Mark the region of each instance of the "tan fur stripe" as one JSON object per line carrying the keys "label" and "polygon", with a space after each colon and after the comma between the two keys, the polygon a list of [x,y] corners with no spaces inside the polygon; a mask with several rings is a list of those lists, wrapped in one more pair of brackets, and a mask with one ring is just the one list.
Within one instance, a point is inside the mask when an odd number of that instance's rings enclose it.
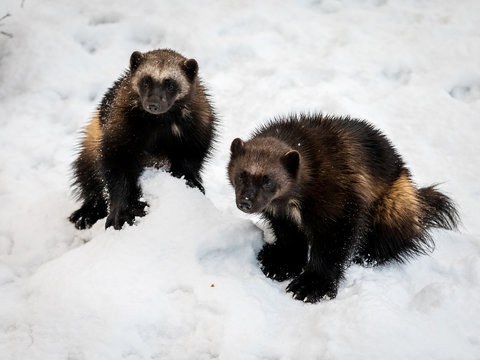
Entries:
{"label": "tan fur stripe", "polygon": [[405,172],[404,171],[392,185],[388,191],[383,197],[378,207],[374,221],[378,223],[385,223],[394,225],[402,222],[402,219],[412,218],[418,220],[421,209],[420,202],[418,196],[417,190]]}
{"label": "tan fur stripe", "polygon": [[174,122],[173,122],[171,126],[171,128],[172,132],[175,136],[180,137],[182,136],[182,131],[180,127]]}
{"label": "tan fur stripe", "polygon": [[99,114],[97,110],[93,116],[90,122],[85,130],[85,137],[82,143],[83,148],[85,149],[85,153],[90,156],[96,157],[98,153],[100,143],[102,135],[102,130],[100,124]]}
{"label": "tan fur stripe", "polygon": [[360,195],[361,197],[366,203],[371,204],[379,197],[384,189],[380,184],[367,173],[361,166],[362,165],[357,164],[360,169],[359,169],[358,173],[352,175],[354,182],[356,185],[356,193]]}
{"label": "tan fur stripe", "polygon": [[289,207],[289,214],[290,218],[296,222],[298,226],[302,226],[302,220],[300,202],[296,199],[290,199],[288,203]]}

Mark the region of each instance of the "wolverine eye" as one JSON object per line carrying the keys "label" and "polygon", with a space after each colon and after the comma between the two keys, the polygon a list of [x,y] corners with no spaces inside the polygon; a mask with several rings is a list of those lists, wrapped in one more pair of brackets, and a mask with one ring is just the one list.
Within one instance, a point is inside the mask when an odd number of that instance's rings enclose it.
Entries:
{"label": "wolverine eye", "polygon": [[273,183],[271,179],[267,176],[264,176],[263,181],[263,187],[268,190],[272,189],[274,184]]}
{"label": "wolverine eye", "polygon": [[164,87],[170,92],[172,92],[176,90],[177,89],[177,85],[175,81],[176,80],[170,79],[165,79],[164,82]]}
{"label": "wolverine eye", "polygon": [[247,175],[246,171],[242,171],[238,176],[237,175],[238,181],[244,181]]}
{"label": "wolverine eye", "polygon": [[145,89],[149,87],[150,86],[152,82],[152,78],[149,76],[144,76],[140,82],[141,87]]}

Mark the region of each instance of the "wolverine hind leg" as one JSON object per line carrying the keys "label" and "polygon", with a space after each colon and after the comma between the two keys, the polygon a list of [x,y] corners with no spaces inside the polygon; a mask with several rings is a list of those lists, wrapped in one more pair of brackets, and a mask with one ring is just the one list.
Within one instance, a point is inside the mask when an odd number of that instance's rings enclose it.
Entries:
{"label": "wolverine hind leg", "polygon": [[392,184],[378,201],[373,210],[371,228],[355,257],[354,262],[370,266],[383,264],[392,261],[404,262],[412,256],[429,253],[433,250],[434,246],[433,240],[427,230],[430,225],[425,216],[425,202],[421,192],[414,185],[411,181],[407,170],[403,169],[399,176]]}
{"label": "wolverine hind leg", "polygon": [[81,207],[70,215],[69,220],[73,223],[77,229],[83,229],[91,227],[97,220],[107,216],[107,204],[104,197],[104,185],[98,170],[98,162],[100,141],[102,134],[99,121],[99,115],[97,111],[85,131],[85,136],[81,145],[81,150],[79,155],[73,165],[74,175],[74,187],[76,187],[79,197],[83,202]]}
{"label": "wolverine hind leg", "polygon": [[261,269],[266,276],[278,281],[282,281],[299,275],[307,263],[308,253],[308,241],[304,233],[300,230],[296,224],[292,223],[290,219],[282,218],[271,218],[270,224],[277,241],[273,244],[266,243],[258,254],[257,258],[261,265]]}
{"label": "wolverine hind leg", "polygon": [[102,182],[95,173],[94,165],[84,157],[80,156],[74,164],[75,178],[75,185],[77,188],[79,194],[79,198],[83,200],[83,203],[81,207],[70,215],[69,220],[74,224],[77,229],[84,229],[89,228],[99,220],[107,215],[107,204],[104,197],[103,192],[104,187]]}

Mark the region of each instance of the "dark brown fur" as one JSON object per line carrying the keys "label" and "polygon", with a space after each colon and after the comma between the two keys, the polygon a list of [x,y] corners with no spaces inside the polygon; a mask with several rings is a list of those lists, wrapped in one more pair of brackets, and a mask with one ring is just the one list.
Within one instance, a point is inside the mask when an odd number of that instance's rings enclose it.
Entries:
{"label": "dark brown fur", "polygon": [[138,183],[138,179],[144,167],[169,163],[172,175],[179,177],[184,176],[189,185],[197,187],[204,193],[200,173],[205,159],[209,156],[215,132],[216,121],[213,109],[209,102],[203,86],[197,75],[199,67],[194,59],[188,59],[171,50],[156,50],[145,53],[135,52],[130,57],[130,68],[114,84],[106,93],[97,111],[86,128],[85,135],[81,143],[79,155],[73,165],[75,180],[75,186],[84,205],[69,217],[78,229],[88,228],[99,219],[108,215],[106,227],[112,226],[119,230],[125,222],[131,224],[136,216],[143,216],[146,203],[139,200],[141,193]]}
{"label": "dark brown fur", "polygon": [[318,115],[302,115],[279,119],[260,128],[249,141],[234,140],[231,147],[231,160],[228,167],[230,181],[235,189],[237,206],[246,213],[260,213],[270,223],[277,240],[274,245],[266,244],[258,256],[266,276],[281,280],[296,277],[287,289],[298,299],[314,302],[324,297],[336,297],[338,284],[350,261],[373,265],[406,260],[412,255],[424,253],[433,248],[433,242],[427,231],[430,227],[454,228],[458,221],[458,215],[451,200],[433,187],[416,188],[402,159],[385,136],[366,122],[352,119]]}

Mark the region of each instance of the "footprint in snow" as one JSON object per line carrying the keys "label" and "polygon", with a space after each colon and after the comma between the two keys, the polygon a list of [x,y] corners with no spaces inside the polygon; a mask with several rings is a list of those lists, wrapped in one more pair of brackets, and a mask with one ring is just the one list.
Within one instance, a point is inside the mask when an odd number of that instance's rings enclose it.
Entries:
{"label": "footprint in snow", "polygon": [[449,95],[458,100],[469,103],[480,99],[480,78],[475,81],[465,82],[452,87],[449,91]]}
{"label": "footprint in snow", "polygon": [[88,24],[90,26],[97,26],[101,25],[114,24],[120,21],[122,19],[121,18],[120,14],[117,14],[114,13],[110,14],[105,14],[96,16],[91,18]]}

